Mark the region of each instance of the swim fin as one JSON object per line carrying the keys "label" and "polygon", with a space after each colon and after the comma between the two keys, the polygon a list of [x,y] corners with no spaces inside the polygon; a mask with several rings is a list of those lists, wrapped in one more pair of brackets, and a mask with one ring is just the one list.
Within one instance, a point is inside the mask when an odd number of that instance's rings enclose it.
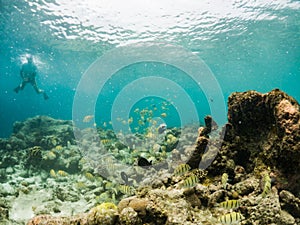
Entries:
{"label": "swim fin", "polygon": [[45,100],[49,99],[48,95],[47,95],[44,91],[43,96]]}

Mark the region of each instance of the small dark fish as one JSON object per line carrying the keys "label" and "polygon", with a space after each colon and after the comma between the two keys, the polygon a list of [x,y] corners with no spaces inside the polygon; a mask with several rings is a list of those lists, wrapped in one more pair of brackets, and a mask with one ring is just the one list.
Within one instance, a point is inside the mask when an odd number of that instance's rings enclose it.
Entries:
{"label": "small dark fish", "polygon": [[138,162],[138,166],[144,167],[147,166],[152,166],[152,161],[149,162],[148,160],[142,157],[139,157]]}
{"label": "small dark fish", "polygon": [[125,184],[129,185],[128,184],[128,176],[125,172],[121,172],[121,178],[124,180]]}

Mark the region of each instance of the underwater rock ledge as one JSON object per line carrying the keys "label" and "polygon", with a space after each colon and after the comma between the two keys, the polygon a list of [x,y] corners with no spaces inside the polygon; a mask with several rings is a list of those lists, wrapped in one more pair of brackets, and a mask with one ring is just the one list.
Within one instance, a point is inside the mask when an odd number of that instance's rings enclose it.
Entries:
{"label": "underwater rock ledge", "polygon": [[277,181],[277,188],[281,189],[283,188],[292,191],[296,196],[300,197],[300,173],[300,115],[298,102],[293,98],[278,89],[275,89],[268,93],[264,94],[252,91],[231,94],[228,100],[228,123],[226,126],[226,131],[223,144],[219,154],[213,164],[221,170],[224,166],[224,159],[231,159],[235,162],[230,168],[226,168],[227,172],[233,173],[234,169],[234,165],[240,165],[244,167],[248,173],[254,172],[258,173],[267,168],[271,168]]}

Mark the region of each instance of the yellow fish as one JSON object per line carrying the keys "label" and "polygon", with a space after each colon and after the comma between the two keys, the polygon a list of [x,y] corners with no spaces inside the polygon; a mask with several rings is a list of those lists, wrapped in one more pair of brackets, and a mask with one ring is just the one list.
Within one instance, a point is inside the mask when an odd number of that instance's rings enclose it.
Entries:
{"label": "yellow fish", "polygon": [[133,121],[133,117],[130,117],[128,120],[128,124],[131,124]]}
{"label": "yellow fish", "polygon": [[62,177],[66,177],[68,174],[68,173],[62,170],[58,170],[57,172],[57,176],[58,175]]}
{"label": "yellow fish", "polygon": [[181,188],[189,188],[193,187],[199,182],[199,178],[196,175],[192,174],[192,175],[185,179],[181,185]]}
{"label": "yellow fish", "polygon": [[138,120],[138,124],[141,126],[144,126],[146,124],[142,121],[144,120]]}
{"label": "yellow fish", "polygon": [[166,118],[167,117],[167,113],[161,113],[161,117]]}
{"label": "yellow fish", "polygon": [[94,117],[94,115],[88,115],[83,118],[83,122],[87,123],[91,121]]}
{"label": "yellow fish", "polygon": [[221,182],[224,189],[226,189],[227,184],[228,180],[228,174],[227,173],[223,173],[221,178]]}
{"label": "yellow fish", "polygon": [[115,161],[111,158],[110,157],[106,159],[106,163],[107,169],[110,171],[108,172],[114,173],[116,170],[117,169]]}
{"label": "yellow fish", "polygon": [[263,178],[263,185],[264,183],[262,195],[263,198],[267,196],[267,195],[271,190],[271,179],[268,174],[265,174]]}
{"label": "yellow fish", "polygon": [[50,171],[50,176],[54,178],[56,177],[56,173],[52,168]]}
{"label": "yellow fish", "polygon": [[180,164],[179,167],[178,165],[174,171],[175,176],[179,176],[185,173],[191,169],[191,167],[187,164]]}
{"label": "yellow fish", "polygon": [[93,174],[92,174],[88,172],[87,172],[84,174],[87,179],[91,181],[95,180],[94,179],[94,178]]}
{"label": "yellow fish", "polygon": [[148,116],[151,117],[153,116],[153,111],[151,110],[148,111]]}
{"label": "yellow fish", "polygon": [[51,160],[55,159],[56,158],[56,154],[52,151],[49,151],[46,156],[46,159]]}
{"label": "yellow fish", "polygon": [[221,207],[227,209],[234,209],[239,207],[240,205],[240,201],[238,200],[229,200],[222,202],[218,205]]}
{"label": "yellow fish", "polygon": [[101,143],[104,145],[109,145],[111,142],[111,140],[109,139],[101,139]]}
{"label": "yellow fish", "polygon": [[57,145],[55,148],[55,150],[59,150],[58,151],[63,149],[64,148],[60,145]]}
{"label": "yellow fish", "polygon": [[119,188],[120,192],[126,195],[133,195],[135,191],[133,188],[127,185],[119,185]]}
{"label": "yellow fish", "polygon": [[85,183],[80,181],[75,184],[75,185],[77,189],[81,190],[86,188],[87,187]]}
{"label": "yellow fish", "polygon": [[226,214],[218,218],[218,221],[222,223],[223,224],[227,225],[231,225],[240,223],[240,221],[244,219],[244,216],[240,213],[235,212],[231,212],[231,213]]}

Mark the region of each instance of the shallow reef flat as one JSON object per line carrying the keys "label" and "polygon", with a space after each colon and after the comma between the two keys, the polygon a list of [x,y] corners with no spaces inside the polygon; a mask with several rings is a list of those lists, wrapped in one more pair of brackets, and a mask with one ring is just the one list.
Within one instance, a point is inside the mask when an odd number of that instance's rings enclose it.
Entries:
{"label": "shallow reef flat", "polygon": [[253,91],[232,93],[228,99],[228,122],[222,127],[218,127],[210,116],[205,117],[205,126],[188,126],[181,128],[170,128],[161,134],[152,133],[135,137],[135,134],[116,134],[111,130],[89,128],[81,130],[74,128],[72,121],[57,120],[46,116],[39,116],[14,124],[13,133],[8,139],[0,139],[0,224],[19,224],[36,225],[40,224],[109,225],[207,225],[235,224],[250,225],[300,225],[300,114],[298,102],[280,90],[276,89],[264,94]]}

